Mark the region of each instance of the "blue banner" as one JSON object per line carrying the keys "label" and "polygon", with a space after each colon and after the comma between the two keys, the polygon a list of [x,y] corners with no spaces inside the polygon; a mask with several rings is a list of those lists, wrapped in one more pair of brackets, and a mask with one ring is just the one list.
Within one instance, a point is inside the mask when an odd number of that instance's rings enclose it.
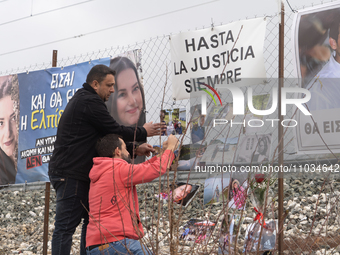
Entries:
{"label": "blue banner", "polygon": [[44,70],[18,74],[20,103],[19,136],[19,140],[17,160],[17,173],[15,183],[20,183],[38,181],[49,181],[48,174],[48,164],[54,148],[54,144],[59,120],[67,104],[77,90],[81,88],[86,79],[88,73],[92,67],[99,64],[110,65],[110,58],[103,59],[86,62],[62,68],[52,68]]}

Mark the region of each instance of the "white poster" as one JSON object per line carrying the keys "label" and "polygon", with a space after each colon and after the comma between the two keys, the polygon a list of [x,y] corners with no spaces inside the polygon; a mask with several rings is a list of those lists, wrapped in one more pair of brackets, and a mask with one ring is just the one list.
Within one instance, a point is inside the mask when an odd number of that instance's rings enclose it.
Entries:
{"label": "white poster", "polygon": [[340,16],[340,3],[323,5],[301,11],[296,14],[293,31],[296,68],[300,86],[311,91],[311,99],[305,105],[312,115],[307,116],[298,111],[296,120],[299,124],[296,130],[296,143],[298,153],[310,153],[315,154],[340,152],[340,56],[340,38],[339,34]]}
{"label": "white poster", "polygon": [[245,20],[236,22],[221,26],[194,31],[180,33],[170,38],[171,52],[171,62],[173,75],[172,79],[173,93],[173,97],[177,100],[186,99],[190,98],[190,93],[198,90],[200,81],[206,80],[210,86],[215,87],[215,84],[231,84],[244,86],[245,78],[266,78],[263,55],[263,49],[266,27],[266,22],[265,18],[256,18],[258,19]]}

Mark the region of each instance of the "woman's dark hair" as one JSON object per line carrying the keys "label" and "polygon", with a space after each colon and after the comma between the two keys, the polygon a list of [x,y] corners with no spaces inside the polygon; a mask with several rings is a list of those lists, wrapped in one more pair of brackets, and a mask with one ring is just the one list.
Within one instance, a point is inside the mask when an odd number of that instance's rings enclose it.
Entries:
{"label": "woman's dark hair", "polygon": [[[184,198],[177,203],[179,204],[183,204],[181,205],[185,206],[189,203],[196,193],[199,188],[199,185],[194,185],[189,183],[183,182],[178,182],[176,183],[175,184],[175,188],[174,186],[173,190],[181,186],[186,185],[191,185],[192,187],[191,192]],[[170,190],[172,189],[172,185],[170,183]]]}
{"label": "woman's dark hair", "polygon": [[[19,85],[18,76],[16,73],[15,75],[11,75],[2,77],[2,79],[0,79],[0,99],[1,99],[7,96],[10,96],[12,101],[13,101],[13,110],[17,116],[16,121],[16,129],[18,134],[19,132],[19,117],[20,113],[19,106],[20,105],[19,100]],[[18,144],[16,144],[15,151],[16,152],[14,156],[15,161],[16,163],[17,159],[18,153],[17,155],[18,148]]]}
{"label": "woman's dark hair", "polygon": [[19,91],[18,76],[16,75],[10,75],[12,76],[2,77],[5,78],[2,82],[0,79],[0,99],[6,96],[11,96],[11,99],[16,102],[20,101],[19,100]]}
{"label": "woman's dark hair", "polygon": [[10,96],[11,94],[11,82],[10,84],[9,79],[7,79],[1,83],[0,86],[0,99],[6,96]]}
{"label": "woman's dark hair", "polygon": [[[7,96],[10,96],[12,101],[13,101],[14,111],[17,117],[18,115],[19,117],[19,88],[18,75],[8,75],[10,76],[5,76],[0,79],[0,99],[1,99]],[[18,116],[16,123],[17,127],[17,131],[19,132],[19,121]]]}
{"label": "woman's dark hair", "polygon": [[[110,68],[111,68],[116,72],[115,79],[116,82],[114,86],[115,91],[119,92],[118,91],[118,85],[117,80],[120,73],[125,70],[131,68],[134,72],[136,76],[141,93],[142,97],[143,107],[143,109],[141,109],[141,113],[139,119],[137,123],[137,126],[142,126],[144,125],[146,121],[145,110],[145,103],[144,90],[141,84],[137,70],[136,66],[135,65],[129,58],[125,57],[115,57],[117,58],[113,58],[110,62]],[[109,112],[118,123],[122,124],[122,122],[119,118],[117,111],[117,105],[116,105],[118,93],[113,93],[113,96],[110,97],[106,104],[107,104]]]}
{"label": "woman's dark hair", "polygon": [[339,9],[335,10],[332,11],[334,12],[330,12],[330,16],[333,16],[331,20],[332,20],[332,22],[330,26],[329,35],[330,38],[333,38],[338,44],[339,29],[340,23],[340,19],[339,15],[340,15]]}
{"label": "woman's dark hair", "polygon": [[239,189],[240,187],[241,186],[239,181],[236,179],[234,179],[232,183],[232,190],[235,190],[236,191],[234,187],[235,182],[238,186]]}

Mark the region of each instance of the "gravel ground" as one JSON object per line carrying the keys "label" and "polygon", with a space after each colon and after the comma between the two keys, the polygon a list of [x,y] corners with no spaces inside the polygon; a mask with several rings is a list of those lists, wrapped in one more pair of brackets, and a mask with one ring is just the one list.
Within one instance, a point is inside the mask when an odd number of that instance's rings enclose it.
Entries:
{"label": "gravel ground", "polygon": [[[340,180],[334,180],[324,183],[322,179],[290,179],[285,181],[285,194],[284,209],[289,211],[284,223],[285,238],[284,243],[285,254],[336,254],[340,255]],[[45,190],[16,191],[0,190],[0,254],[42,254],[43,246],[43,234]],[[187,253],[194,254],[206,254],[211,250],[213,254],[217,254],[218,238],[218,231],[220,227],[221,218],[219,216],[224,204],[219,203],[203,207],[203,187],[200,192],[184,212],[175,207],[175,216],[181,215],[179,225],[183,224],[188,220],[194,218],[207,219],[218,222],[213,235],[207,245],[187,243],[180,243],[181,254]],[[141,217],[147,233],[145,239],[148,244],[155,243],[149,239],[155,229],[155,222],[150,219],[158,217],[157,202],[154,196],[155,184],[148,185],[139,185],[138,188]],[[159,254],[169,254],[169,243],[167,237],[169,233],[168,204],[161,204],[160,216],[161,222],[159,230],[160,246]],[[253,208],[248,201],[247,208],[244,214],[245,219],[240,228],[238,251],[241,252],[247,225],[252,222],[255,215]],[[55,203],[55,194],[53,189],[50,196],[48,254],[51,254],[51,240],[54,227]],[[277,217],[277,203],[274,195],[277,187],[273,187],[273,193],[268,201],[274,201],[266,217],[272,219]],[[80,230],[80,225],[73,237],[72,254],[79,254]]]}

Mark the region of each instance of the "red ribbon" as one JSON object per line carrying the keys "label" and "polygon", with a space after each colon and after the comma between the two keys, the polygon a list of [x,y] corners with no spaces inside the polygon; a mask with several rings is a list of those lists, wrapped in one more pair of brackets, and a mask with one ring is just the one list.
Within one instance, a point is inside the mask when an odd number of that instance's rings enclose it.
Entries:
{"label": "red ribbon", "polygon": [[256,217],[255,215],[254,221],[257,221],[257,219],[260,225],[261,225],[261,221],[263,221],[263,227],[266,228],[266,224],[263,218],[263,214],[260,212],[254,207],[254,209],[257,213]]}

